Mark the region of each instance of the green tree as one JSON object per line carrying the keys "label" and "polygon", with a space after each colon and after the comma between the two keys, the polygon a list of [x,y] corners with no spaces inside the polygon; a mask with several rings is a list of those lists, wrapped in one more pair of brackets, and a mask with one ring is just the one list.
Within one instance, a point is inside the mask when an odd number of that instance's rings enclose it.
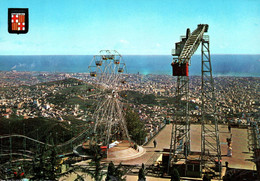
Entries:
{"label": "green tree", "polygon": [[128,108],[127,112],[126,113],[126,119],[127,127],[128,131],[131,136],[131,137],[137,144],[142,145],[140,144],[144,143],[146,135],[145,129],[145,125],[144,124],[140,119],[138,114],[132,110]]}
{"label": "green tree", "polygon": [[90,146],[90,154],[94,156],[93,157],[90,163],[88,168],[84,167],[76,167],[73,169],[77,170],[81,170],[81,172],[83,172],[89,175],[96,181],[100,181],[104,178],[102,177],[106,174],[105,173],[101,171],[107,167],[103,164],[101,164],[101,159],[105,157],[105,154],[98,145],[95,144]]}
{"label": "green tree", "polygon": [[175,168],[174,168],[172,173],[171,176],[171,181],[180,181],[180,176],[178,170]]}
{"label": "green tree", "polygon": [[203,177],[203,181],[210,181],[211,179],[209,175],[207,174],[206,173]]}
{"label": "green tree", "polygon": [[138,181],[145,181],[146,179],[144,171],[144,167],[143,167],[139,169],[138,177]]}
{"label": "green tree", "polygon": [[144,95],[142,99],[142,103],[145,104],[157,104],[156,97],[156,96],[152,94],[147,94],[149,95]]}
{"label": "green tree", "polygon": [[108,167],[107,178],[106,176],[106,181],[125,181],[126,179],[122,177],[125,175],[126,171],[122,166],[121,163],[116,167],[114,166],[113,162],[110,162]]}
{"label": "green tree", "polygon": [[107,181],[112,180],[112,177],[114,177],[115,167],[112,161],[109,163],[108,170],[106,180]]}
{"label": "green tree", "polygon": [[33,168],[34,176],[33,174],[32,180],[57,180],[58,176],[57,177],[57,173],[59,173],[59,169],[58,158],[59,160],[57,153],[56,148],[57,147],[53,146],[53,140],[51,138],[51,147],[50,149],[50,145],[46,145],[40,149],[40,150],[33,159]]}

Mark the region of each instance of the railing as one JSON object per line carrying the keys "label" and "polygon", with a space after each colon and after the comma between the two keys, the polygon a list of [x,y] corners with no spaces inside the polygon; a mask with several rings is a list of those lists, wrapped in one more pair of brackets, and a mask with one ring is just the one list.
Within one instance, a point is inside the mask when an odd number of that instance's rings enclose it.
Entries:
{"label": "railing", "polygon": [[260,133],[259,126],[259,122],[255,121],[250,121],[250,126],[248,128],[248,140],[249,144],[248,146],[250,151],[252,151],[256,149],[260,149]]}
{"label": "railing", "polygon": [[[45,145],[49,147],[55,147],[60,151],[57,151],[61,154],[70,153],[72,153],[73,149],[76,145],[78,145],[84,141],[86,137],[90,136],[91,131],[90,128],[87,130],[85,130],[69,140],[63,143],[55,145],[53,145],[46,143],[40,141],[26,136],[17,134],[7,135],[0,136],[1,144],[0,157],[3,157],[15,155],[19,155],[24,157],[28,156],[30,157],[35,153],[40,150],[39,148]],[[19,147],[14,148],[14,146],[12,143],[12,139],[14,138],[22,140],[20,142],[24,141],[25,138],[27,145],[29,142],[33,144],[29,144],[30,146],[19,145]],[[4,139],[6,144],[7,141],[6,147],[9,147],[9,150],[4,150],[2,144]]]}
{"label": "railing", "polygon": [[144,146],[148,144],[156,135],[157,137],[157,135],[166,125],[166,123],[161,123],[159,127],[159,129],[154,132],[151,132],[150,134],[146,136],[145,141],[142,146]]}
{"label": "railing", "polygon": [[209,35],[203,35],[203,39],[206,41],[209,41]]}
{"label": "railing", "polygon": [[180,41],[183,41],[181,40],[187,37],[185,36],[180,36]]}

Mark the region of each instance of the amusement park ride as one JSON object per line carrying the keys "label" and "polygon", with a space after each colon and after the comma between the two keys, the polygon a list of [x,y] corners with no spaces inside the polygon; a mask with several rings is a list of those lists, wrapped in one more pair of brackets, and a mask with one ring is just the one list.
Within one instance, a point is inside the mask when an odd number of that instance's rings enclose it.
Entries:
{"label": "amusement park ride", "polygon": [[121,75],[123,73],[126,71],[126,66],[121,55],[115,50],[101,50],[98,55],[94,56],[90,65],[89,68],[90,75],[94,78],[93,80],[97,86],[98,85],[102,87],[102,94],[100,94],[98,104],[94,113],[93,114],[93,119],[95,123],[94,130],[94,135],[93,139],[96,141],[102,142],[103,145],[107,145],[108,147],[112,140],[125,139],[130,142],[130,136],[129,136],[123,111],[123,104],[119,95],[118,96],[118,91],[123,83]]}
{"label": "amusement park ride", "polygon": [[[189,104],[189,76],[188,71],[192,56],[201,44],[201,99],[202,103],[200,107],[201,113],[201,150],[199,162],[200,173],[201,171],[207,172],[213,164],[216,169],[220,178],[221,174],[221,154],[219,138],[218,119],[216,112],[216,99],[214,91],[214,83],[212,73],[209,43],[209,35],[204,35],[208,30],[208,24],[199,24],[197,28],[191,34],[189,29],[187,29],[186,36],[181,36],[181,41],[175,44],[175,48],[172,52],[173,60],[172,64],[173,76],[177,76],[176,98],[177,102],[176,120],[173,124],[172,128],[170,150],[168,168],[168,172],[170,167],[180,159],[185,159],[187,164],[189,161],[189,156],[191,153],[190,146],[191,142],[190,131]],[[180,100],[184,99],[185,100],[184,107]]]}

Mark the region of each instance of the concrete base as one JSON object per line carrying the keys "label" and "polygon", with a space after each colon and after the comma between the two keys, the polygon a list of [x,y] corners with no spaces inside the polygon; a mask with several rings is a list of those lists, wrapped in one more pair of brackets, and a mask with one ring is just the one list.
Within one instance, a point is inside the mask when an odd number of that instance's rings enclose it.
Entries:
{"label": "concrete base", "polygon": [[130,146],[129,142],[124,140],[122,141],[120,141],[120,142],[117,146],[113,147],[108,150],[107,158],[106,158],[102,161],[111,162],[109,161],[118,162],[125,161],[134,159],[140,157],[146,153],[146,149],[138,145],[136,150]]}

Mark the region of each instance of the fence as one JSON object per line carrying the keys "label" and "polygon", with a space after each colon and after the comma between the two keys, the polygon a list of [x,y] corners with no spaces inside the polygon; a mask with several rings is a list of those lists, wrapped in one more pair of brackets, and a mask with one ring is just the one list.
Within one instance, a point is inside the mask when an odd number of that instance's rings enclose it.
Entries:
{"label": "fence", "polygon": [[142,146],[146,146],[160,131],[166,126],[166,123],[162,123],[159,125],[159,129],[155,130],[154,132],[150,132],[150,134],[146,136],[145,141]]}

